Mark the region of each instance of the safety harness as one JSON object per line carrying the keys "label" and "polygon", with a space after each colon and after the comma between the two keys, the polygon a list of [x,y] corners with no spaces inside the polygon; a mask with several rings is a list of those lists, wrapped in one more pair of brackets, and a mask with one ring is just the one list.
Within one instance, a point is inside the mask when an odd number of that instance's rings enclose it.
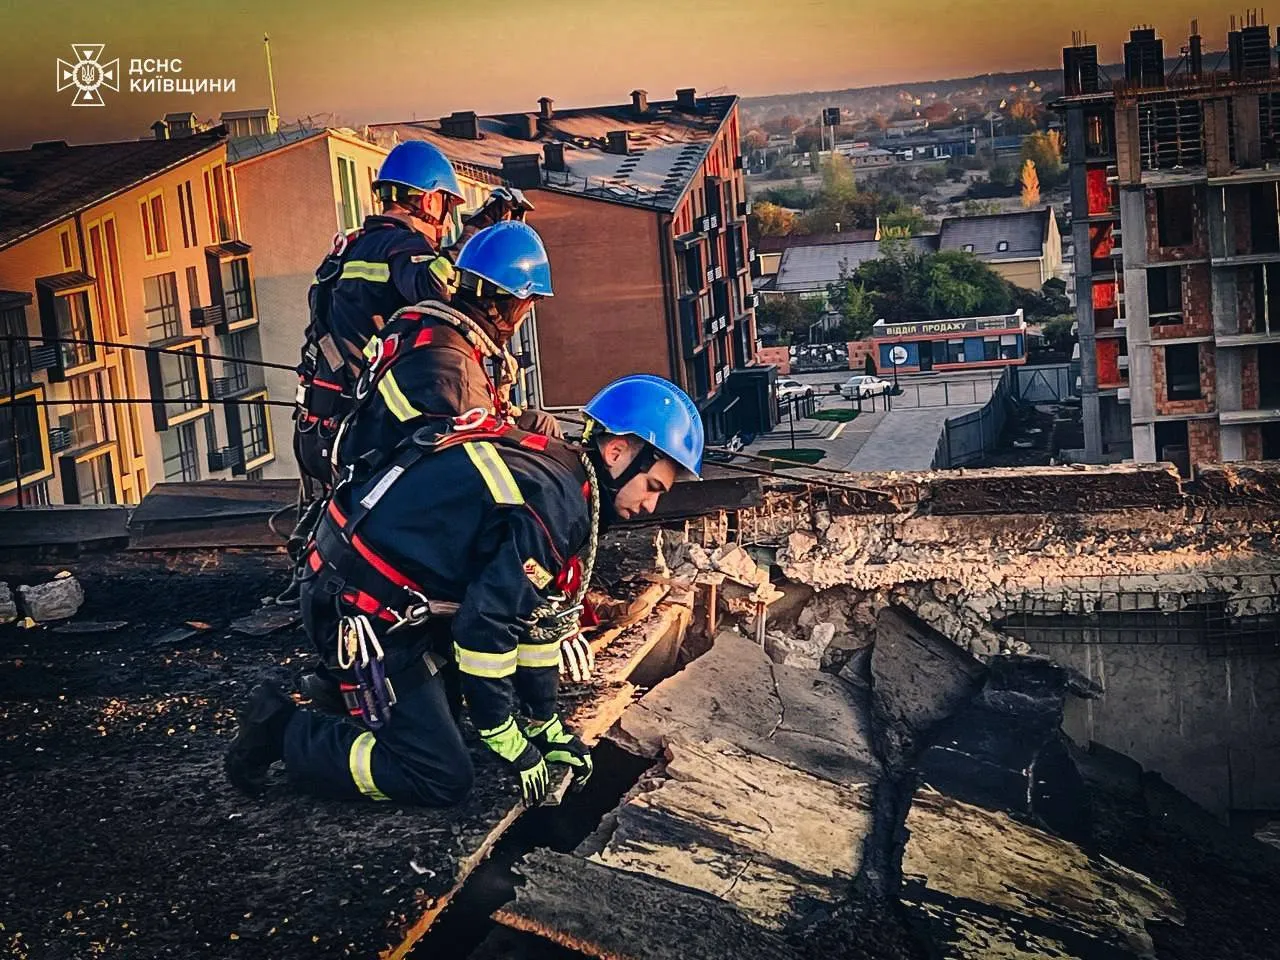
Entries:
{"label": "safety harness", "polygon": [[[585,454],[549,449],[549,437],[522,431],[478,408],[463,416],[425,426],[397,448],[394,460],[374,486],[346,512],[336,502],[337,492],[350,485],[351,470],[328,502],[303,559],[303,580],[317,580],[319,589],[358,613],[340,616],[337,640],[339,669],[353,673],[356,682],[339,684],[349,711],[377,730],[396,701],[396,687],[402,694],[435,673],[429,659],[389,678],[382,670],[383,652],[369,619],[389,624],[385,634],[455,615],[460,604],[431,597],[437,585],[420,583],[371,547],[360,535],[361,525],[397,480],[423,457],[465,444],[469,458],[481,473],[496,502],[531,511],[562,568],[554,579],[556,592],[532,613],[526,626],[534,642],[552,642],[596,621],[584,601],[595,560],[600,513],[597,473]],[[562,460],[570,456],[588,472],[583,494],[590,504],[590,530],[584,559],[560,557],[545,522],[523,498],[492,444],[542,452]]]}

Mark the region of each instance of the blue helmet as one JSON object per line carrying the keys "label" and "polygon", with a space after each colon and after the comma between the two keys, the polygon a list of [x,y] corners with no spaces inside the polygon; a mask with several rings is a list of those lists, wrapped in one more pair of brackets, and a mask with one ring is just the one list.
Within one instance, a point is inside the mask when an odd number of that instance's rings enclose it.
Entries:
{"label": "blue helmet", "polygon": [[462,190],[450,161],[437,147],[424,141],[410,140],[396,145],[386,157],[373,184],[375,189],[382,184],[396,184],[425,192],[441,191],[451,195],[460,201],[464,199]]}
{"label": "blue helmet", "polygon": [[609,383],[584,406],[583,412],[590,420],[612,434],[633,435],[649,443],[658,451],[671,459],[693,478],[700,477],[704,445],[704,429],[700,415],[692,400],[679,388],[665,379],[650,375],[630,375]]}
{"label": "blue helmet", "polygon": [[525,223],[513,220],[500,222],[477,232],[466,242],[458,256],[455,265],[458,270],[469,273],[496,286],[499,290],[522,299],[535,295],[545,297],[553,296],[549,262],[545,248],[537,233]]}

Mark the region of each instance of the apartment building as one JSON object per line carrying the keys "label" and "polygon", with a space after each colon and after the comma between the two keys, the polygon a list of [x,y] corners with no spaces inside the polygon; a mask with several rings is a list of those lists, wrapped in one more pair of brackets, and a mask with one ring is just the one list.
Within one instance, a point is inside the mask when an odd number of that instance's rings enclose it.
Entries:
{"label": "apartment building", "polygon": [[27,150],[0,153],[0,505],[60,503],[137,503],[156,482],[259,475],[275,458],[275,439],[263,402],[269,397],[259,370],[245,361],[261,358],[251,246],[242,235],[234,181],[227,169],[223,128],[170,139],[165,128],[151,140],[72,146],[60,141],[37,143]]}
{"label": "apartment building", "polygon": [[1079,333],[1086,458],[1094,462],[1131,456],[1138,461],[1172,460],[1187,474],[1197,463],[1280,458],[1280,75],[1275,66],[1271,28],[1252,17],[1228,31],[1225,69],[1208,69],[1196,23],[1177,67],[1167,72],[1163,41],[1150,28],[1134,30],[1124,48],[1124,78],[1108,78],[1099,67],[1097,46],[1078,44],[1063,50],[1066,94],[1057,107],[1065,114],[1072,195],[1076,306]]}
{"label": "apartment building", "polygon": [[757,433],[774,425],[775,409],[770,397],[773,368],[757,363],[752,261],[745,225],[750,206],[744,184],[737,97],[697,97],[694,89],[680,89],[674,100],[650,101],[645,90],[634,90],[628,104],[564,110],[542,97],[535,112],[483,116],[463,110],[437,120],[381,124],[370,129],[379,142],[417,138],[436,144],[455,162],[526,190],[537,207],[531,221],[547,242],[557,295],[540,306],[537,325],[538,395],[552,410],[578,407],[613,377],[643,371],[672,378],[696,400],[713,440],[743,428]]}
{"label": "apartment building", "polygon": [[[262,355],[266,361],[290,366],[297,363],[308,319],[308,291],[320,260],[331,247],[336,233],[354,230],[378,207],[371,185],[389,149],[352,129],[296,125],[280,127],[273,132],[230,138],[227,147],[228,164],[234,173],[241,221],[247,235],[254,237],[255,286],[261,309],[273,321],[261,331]],[[536,316],[532,316],[521,330],[511,348],[521,363],[522,378],[512,396],[523,406],[537,406]],[[484,170],[457,165],[466,201],[454,225],[455,232],[461,229],[460,217],[482,205],[501,177]],[[267,369],[264,376],[271,396],[293,397],[297,377],[287,370]],[[298,476],[291,445],[284,442],[265,475],[273,478]],[[292,436],[292,409],[279,406],[270,408],[273,434],[283,438]]]}

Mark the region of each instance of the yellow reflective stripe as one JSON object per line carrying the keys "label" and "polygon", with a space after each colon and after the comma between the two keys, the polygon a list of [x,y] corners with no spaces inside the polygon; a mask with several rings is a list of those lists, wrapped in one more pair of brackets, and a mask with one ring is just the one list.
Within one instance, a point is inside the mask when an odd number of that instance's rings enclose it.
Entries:
{"label": "yellow reflective stripe", "polygon": [[375,337],[371,337],[366,343],[362,350],[363,355],[366,360],[372,359],[376,351],[376,349],[379,338]]}
{"label": "yellow reflective stripe", "polygon": [[518,653],[517,663],[519,667],[541,668],[550,667],[558,667],[560,655],[559,645],[555,643],[543,643],[539,644],[520,644],[517,649]]}
{"label": "yellow reflective stripe", "polygon": [[377,788],[372,775],[372,754],[376,741],[375,734],[366,730],[358,736],[350,748],[349,757],[349,768],[353,781],[363,795],[377,801],[384,801],[390,799]]}
{"label": "yellow reflective stripe", "polygon": [[421,411],[412,405],[403,392],[391,371],[387,370],[378,380],[378,392],[389,409],[400,421],[408,421],[421,415]]}
{"label": "yellow reflective stripe", "polygon": [[483,478],[496,504],[519,505],[524,503],[524,499],[512,474],[491,443],[485,442],[474,442],[464,444],[467,454]]}
{"label": "yellow reflective stripe", "polygon": [[479,677],[493,679],[500,679],[513,675],[517,666],[517,649],[502,653],[491,653],[467,650],[454,643],[455,658],[460,672]]}
{"label": "yellow reflective stripe", "polygon": [[390,268],[388,264],[365,261],[352,260],[345,263],[340,279],[358,279],[373,282],[388,282],[390,278]]}

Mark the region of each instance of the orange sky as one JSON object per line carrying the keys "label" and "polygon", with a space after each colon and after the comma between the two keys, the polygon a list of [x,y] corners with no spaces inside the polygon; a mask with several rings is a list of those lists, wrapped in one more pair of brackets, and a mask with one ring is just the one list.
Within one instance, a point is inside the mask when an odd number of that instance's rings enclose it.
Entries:
{"label": "orange sky", "polygon": [[[1025,0],[622,0],[456,0],[381,0],[366,4],[317,0],[7,0],[0,21],[0,147],[22,147],[37,139],[62,138],[75,142],[136,137],[165,112],[192,109],[202,116],[269,103],[260,36],[271,33],[280,113],[285,120],[335,111],[345,123],[436,116],[461,108],[486,112],[536,108],[537,97],[549,95],[563,105],[624,102],[631,88],[645,87],[653,98],[671,97],[678,86],[726,90],[746,96],[941,78],[1057,65],[1073,30],[1086,28],[1107,62],[1119,60],[1126,31],[1138,22],[1153,23],[1175,55],[1192,17],[1199,16],[1208,49],[1223,49],[1229,10],[1200,0],[1152,0],[1143,6],[1106,0],[1030,3]],[[104,90],[105,108],[70,107],[71,91],[55,92],[55,60],[73,60],[70,43],[106,43],[105,59],[119,57],[124,75],[121,93]],[[129,94],[127,70],[130,57],[182,58],[184,78],[236,77],[235,95]]]}

